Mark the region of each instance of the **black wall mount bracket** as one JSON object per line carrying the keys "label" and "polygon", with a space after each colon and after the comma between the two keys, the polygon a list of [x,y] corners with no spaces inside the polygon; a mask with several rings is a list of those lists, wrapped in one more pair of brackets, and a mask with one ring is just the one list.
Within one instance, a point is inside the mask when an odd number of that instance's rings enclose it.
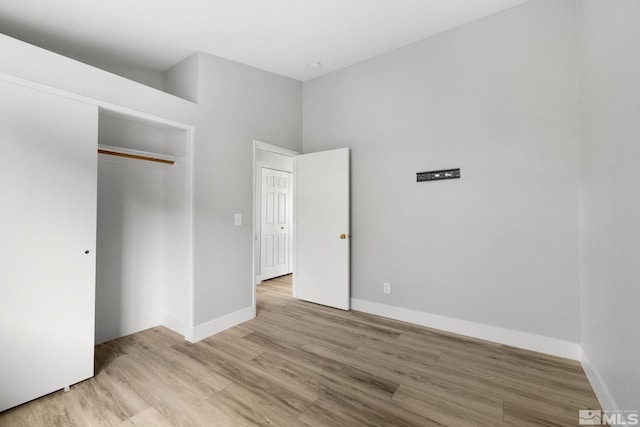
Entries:
{"label": "black wall mount bracket", "polygon": [[430,181],[450,179],[456,179],[461,177],[459,168],[454,169],[450,169],[433,171],[425,172],[419,172],[415,175],[417,175],[417,182]]}

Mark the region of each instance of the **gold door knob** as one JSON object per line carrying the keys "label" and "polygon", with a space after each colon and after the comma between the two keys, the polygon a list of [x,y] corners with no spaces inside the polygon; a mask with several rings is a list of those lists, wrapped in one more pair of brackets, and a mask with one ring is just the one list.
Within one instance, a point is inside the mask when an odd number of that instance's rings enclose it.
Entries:
{"label": "gold door knob", "polygon": [[340,235],[340,239],[346,239],[347,237],[347,235],[343,233],[343,234]]}

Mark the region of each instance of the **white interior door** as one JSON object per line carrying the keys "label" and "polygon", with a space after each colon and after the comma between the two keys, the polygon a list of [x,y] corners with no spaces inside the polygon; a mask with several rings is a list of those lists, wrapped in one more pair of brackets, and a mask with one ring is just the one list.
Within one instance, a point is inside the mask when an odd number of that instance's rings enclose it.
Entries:
{"label": "white interior door", "polygon": [[291,173],[266,168],[262,168],[261,249],[261,279],[265,280],[291,273],[289,251],[290,222],[291,210]]}
{"label": "white interior door", "polygon": [[93,376],[96,218],[98,109],[94,106],[0,81],[0,193],[2,197],[0,229],[0,377],[0,411],[4,410],[86,379]]}
{"label": "white interior door", "polygon": [[293,274],[295,297],[304,300],[345,310],[350,309],[350,195],[349,148],[333,150],[301,155],[295,158],[295,216],[296,220],[295,237],[295,264]]}

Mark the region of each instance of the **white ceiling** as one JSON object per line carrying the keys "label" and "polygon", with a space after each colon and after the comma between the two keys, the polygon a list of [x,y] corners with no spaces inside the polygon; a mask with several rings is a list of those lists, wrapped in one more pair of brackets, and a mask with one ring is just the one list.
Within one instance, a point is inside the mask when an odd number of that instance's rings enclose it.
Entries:
{"label": "white ceiling", "polygon": [[[83,57],[151,70],[163,71],[197,51],[205,52],[303,81],[347,66],[412,43],[438,33],[523,3],[529,0],[0,0],[0,32],[54,51],[64,51]],[[311,69],[307,64],[318,61],[323,64],[318,70]]]}

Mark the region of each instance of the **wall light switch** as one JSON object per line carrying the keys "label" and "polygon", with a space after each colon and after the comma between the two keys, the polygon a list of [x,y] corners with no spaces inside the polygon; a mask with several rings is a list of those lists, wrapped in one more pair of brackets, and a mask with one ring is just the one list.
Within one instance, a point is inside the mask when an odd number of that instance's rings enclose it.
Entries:
{"label": "wall light switch", "polygon": [[238,213],[236,213],[235,216],[234,225],[237,226],[241,226],[242,224],[242,214]]}

